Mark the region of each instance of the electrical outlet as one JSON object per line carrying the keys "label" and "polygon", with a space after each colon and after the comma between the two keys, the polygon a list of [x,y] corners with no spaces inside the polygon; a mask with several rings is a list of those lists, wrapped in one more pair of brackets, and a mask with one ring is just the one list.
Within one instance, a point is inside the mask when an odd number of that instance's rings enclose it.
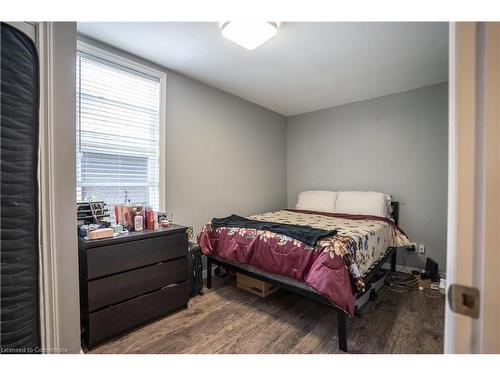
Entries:
{"label": "electrical outlet", "polygon": [[415,242],[411,242],[411,245],[409,249],[408,250],[412,252],[416,252],[417,250],[418,244]]}
{"label": "electrical outlet", "polygon": [[420,254],[424,254],[425,252],[425,245],[423,244],[421,244],[417,247],[419,248],[419,252]]}

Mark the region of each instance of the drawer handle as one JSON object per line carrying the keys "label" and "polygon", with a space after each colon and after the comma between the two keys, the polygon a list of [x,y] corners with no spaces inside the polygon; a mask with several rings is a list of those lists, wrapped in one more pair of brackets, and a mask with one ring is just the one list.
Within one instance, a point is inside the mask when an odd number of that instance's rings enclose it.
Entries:
{"label": "drawer handle", "polygon": [[178,283],[173,283],[175,284],[170,284],[166,286],[165,286],[162,288],[160,289],[162,290],[176,286],[181,285]]}

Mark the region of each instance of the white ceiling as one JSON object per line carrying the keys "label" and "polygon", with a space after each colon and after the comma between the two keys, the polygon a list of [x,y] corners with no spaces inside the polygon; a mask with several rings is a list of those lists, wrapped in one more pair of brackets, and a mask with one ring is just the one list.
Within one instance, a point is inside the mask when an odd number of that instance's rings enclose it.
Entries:
{"label": "white ceiling", "polygon": [[287,116],[404,91],[448,80],[448,23],[288,23],[282,23],[276,36],[256,49],[249,51],[223,38],[217,22],[107,23],[93,23],[78,22],[78,31],[92,38],[117,47],[195,79]]}

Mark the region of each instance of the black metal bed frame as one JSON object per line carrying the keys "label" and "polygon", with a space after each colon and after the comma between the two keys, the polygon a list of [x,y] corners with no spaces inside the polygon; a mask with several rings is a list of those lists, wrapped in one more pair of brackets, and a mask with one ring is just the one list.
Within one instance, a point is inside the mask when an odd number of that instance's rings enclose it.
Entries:
{"label": "black metal bed frame", "polygon": [[[309,286],[302,282],[286,277],[269,273],[248,265],[241,264],[227,261],[215,256],[206,256],[207,260],[207,288],[212,289],[212,269],[214,264],[221,266],[229,270],[235,271],[269,283],[326,305],[335,308],[337,312],[337,318],[339,345],[341,351],[347,352],[347,314],[341,308],[334,304],[325,297]],[[356,296],[358,298],[369,292],[371,288],[370,281],[378,270],[390,259],[391,271],[395,273],[398,247],[389,247],[384,255],[370,270],[363,278],[366,284],[366,289],[362,292],[358,292]],[[398,224],[399,214],[399,202],[392,202],[392,217],[397,225]]]}

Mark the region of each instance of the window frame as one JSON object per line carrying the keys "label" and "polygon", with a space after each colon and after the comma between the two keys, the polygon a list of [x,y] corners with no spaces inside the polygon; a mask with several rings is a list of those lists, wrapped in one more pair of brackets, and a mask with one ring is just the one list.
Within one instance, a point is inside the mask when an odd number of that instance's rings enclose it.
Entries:
{"label": "window frame", "polygon": [[112,51],[109,48],[98,46],[78,36],[76,50],[79,52],[132,71],[136,73],[142,74],[159,79],[160,87],[159,127],[159,195],[159,207],[160,211],[165,211],[166,207],[166,96],[167,74],[165,71],[154,68],[146,64],[147,62],[142,63],[138,61],[133,57],[126,57],[117,52]]}

